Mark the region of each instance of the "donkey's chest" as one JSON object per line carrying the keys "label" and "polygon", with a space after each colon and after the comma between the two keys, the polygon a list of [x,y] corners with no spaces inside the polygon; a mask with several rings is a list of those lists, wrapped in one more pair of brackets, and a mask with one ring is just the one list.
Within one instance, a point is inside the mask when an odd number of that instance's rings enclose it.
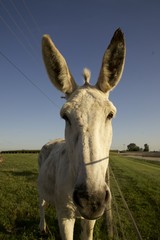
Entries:
{"label": "donkey's chest", "polygon": [[55,158],[49,158],[44,164],[41,169],[39,180],[43,179],[42,183],[41,181],[42,191],[47,199],[44,199],[48,202],[55,205],[56,203],[61,202],[72,202],[72,198],[73,190],[75,182],[69,167],[68,161],[65,157],[61,159],[57,158],[53,157]]}

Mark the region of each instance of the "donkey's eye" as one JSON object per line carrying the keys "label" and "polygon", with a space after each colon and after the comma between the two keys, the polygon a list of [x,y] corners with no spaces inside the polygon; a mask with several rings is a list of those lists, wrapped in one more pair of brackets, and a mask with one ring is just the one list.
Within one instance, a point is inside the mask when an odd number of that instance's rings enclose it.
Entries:
{"label": "donkey's eye", "polygon": [[109,120],[113,118],[114,115],[113,112],[110,112],[107,117],[108,120],[109,118]]}

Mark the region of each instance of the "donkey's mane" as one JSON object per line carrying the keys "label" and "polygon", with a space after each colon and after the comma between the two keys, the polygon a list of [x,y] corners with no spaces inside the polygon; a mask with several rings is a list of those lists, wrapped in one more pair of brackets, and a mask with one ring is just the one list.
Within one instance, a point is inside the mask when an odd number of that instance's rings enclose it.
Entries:
{"label": "donkey's mane", "polygon": [[87,68],[84,68],[83,72],[83,76],[84,78],[85,84],[89,84],[91,75],[91,71]]}

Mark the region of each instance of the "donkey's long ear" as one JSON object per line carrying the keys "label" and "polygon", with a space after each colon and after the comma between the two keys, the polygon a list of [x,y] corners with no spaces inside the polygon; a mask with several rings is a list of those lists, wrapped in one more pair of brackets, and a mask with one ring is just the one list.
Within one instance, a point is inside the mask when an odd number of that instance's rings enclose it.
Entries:
{"label": "donkey's long ear", "polygon": [[47,71],[48,74],[51,81],[57,89],[61,91],[67,95],[73,92],[77,87],[77,86],[70,72],[66,62],[64,58],[55,46],[52,41],[49,35],[44,35],[42,39],[42,52],[43,58]]}
{"label": "donkey's long ear", "polygon": [[117,29],[115,32],[113,37],[103,57],[101,70],[100,71],[99,77],[96,86],[98,87],[97,88],[106,93],[107,92],[113,89],[118,83],[119,82],[123,71],[125,59],[126,50],[124,38],[123,34],[121,30],[122,29]]}

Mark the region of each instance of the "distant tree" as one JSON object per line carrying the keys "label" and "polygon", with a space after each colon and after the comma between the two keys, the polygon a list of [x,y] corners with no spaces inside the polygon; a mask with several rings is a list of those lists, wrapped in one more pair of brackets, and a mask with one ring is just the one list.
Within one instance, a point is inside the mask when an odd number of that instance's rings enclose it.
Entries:
{"label": "distant tree", "polygon": [[145,152],[149,152],[149,145],[148,144],[144,144],[144,150]]}
{"label": "distant tree", "polygon": [[127,150],[130,151],[139,151],[140,149],[135,143],[131,143],[127,146]]}

